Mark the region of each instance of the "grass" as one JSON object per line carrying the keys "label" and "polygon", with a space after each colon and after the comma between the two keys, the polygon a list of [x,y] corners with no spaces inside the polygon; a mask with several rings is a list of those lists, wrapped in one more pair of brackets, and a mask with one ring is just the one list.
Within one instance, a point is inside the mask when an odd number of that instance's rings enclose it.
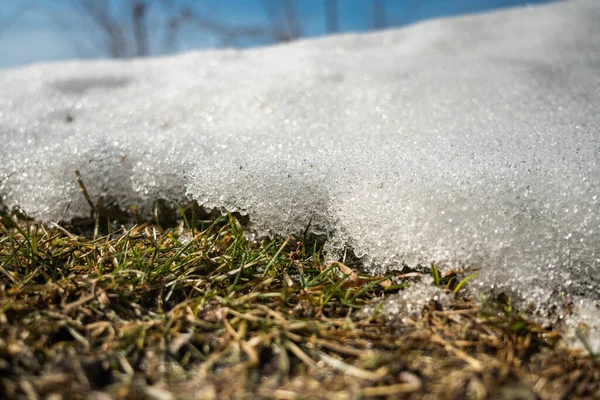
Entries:
{"label": "grass", "polygon": [[431,271],[434,283],[453,295],[453,302],[442,305],[432,299],[417,318],[393,318],[376,311],[373,315],[360,311],[367,305],[376,309],[385,301],[422,278],[415,270],[379,277],[362,275],[351,262],[324,263],[319,242],[287,238],[250,242],[243,235],[243,224],[232,215],[201,220],[189,214],[179,226],[162,229],[157,222],[137,225],[101,233],[102,222],[97,214],[89,232],[73,225],[43,225],[3,214],[0,226],[0,397],[30,399],[53,398],[180,399],[246,398],[309,399],[409,398],[533,399],[600,398],[600,369],[597,360],[585,352],[565,348],[558,333],[540,326],[513,309],[508,295],[480,302],[467,296],[464,289],[476,271],[455,271],[444,274],[432,264]]}

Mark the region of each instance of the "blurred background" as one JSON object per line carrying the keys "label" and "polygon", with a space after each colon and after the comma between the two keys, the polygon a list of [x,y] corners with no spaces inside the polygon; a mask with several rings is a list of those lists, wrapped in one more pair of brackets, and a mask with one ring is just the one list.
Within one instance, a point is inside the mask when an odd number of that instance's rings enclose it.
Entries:
{"label": "blurred background", "polygon": [[550,0],[281,0],[0,0],[0,68],[24,65],[34,62],[83,58],[125,58],[168,54],[192,49],[230,47],[250,47],[292,41],[301,38],[348,32],[358,32],[402,26],[426,19],[483,11],[510,6],[527,5],[531,7]]}

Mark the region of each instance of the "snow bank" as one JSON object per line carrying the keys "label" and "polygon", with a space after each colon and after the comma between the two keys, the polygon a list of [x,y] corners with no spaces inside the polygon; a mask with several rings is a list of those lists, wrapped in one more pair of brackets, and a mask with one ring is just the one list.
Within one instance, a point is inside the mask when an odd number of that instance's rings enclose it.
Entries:
{"label": "snow bank", "polygon": [[198,52],[174,57],[122,62],[77,62],[34,66],[0,72],[0,193],[6,206],[19,205],[34,217],[51,220],[90,215],[73,173],[80,169],[92,198],[104,197],[124,208],[133,203],[146,211],[157,197],[173,201],[198,200],[201,204],[249,214],[257,231],[278,233],[301,232],[307,227],[330,236],[330,254],[349,245],[370,270],[377,273],[407,264],[436,262],[442,266],[481,267],[480,285],[509,288],[526,301],[545,306],[562,303],[560,291],[575,301],[585,297],[587,308],[598,315],[600,247],[600,4],[596,0],[579,0],[429,22],[402,29],[369,34],[340,36],[254,50]]}

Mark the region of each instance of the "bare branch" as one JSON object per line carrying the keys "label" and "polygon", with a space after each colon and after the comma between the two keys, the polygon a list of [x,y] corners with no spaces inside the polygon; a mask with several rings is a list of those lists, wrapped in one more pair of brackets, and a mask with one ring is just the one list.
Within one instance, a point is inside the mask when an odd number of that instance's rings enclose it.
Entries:
{"label": "bare branch", "polygon": [[283,12],[278,7],[279,2],[274,0],[266,1],[266,12],[270,22],[272,35],[275,41],[280,42],[285,42],[297,39],[301,36],[301,30],[300,19],[293,0],[285,0],[283,4]]}
{"label": "bare branch", "polygon": [[146,21],[146,17],[148,5],[145,1],[137,0],[131,0],[132,18],[135,42],[135,51],[137,56],[147,56],[149,52],[148,47],[148,31]]}
{"label": "bare branch", "polygon": [[271,27],[272,34],[275,40],[279,42],[288,40],[286,32],[284,28],[279,14],[277,8],[277,3],[272,0],[265,3],[267,16],[269,20]]}
{"label": "bare branch", "polygon": [[106,0],[78,0],[78,2],[91,20],[99,29],[104,36],[107,53],[114,58],[121,58],[127,56],[127,40],[125,36],[121,22],[111,15],[109,2]]}
{"label": "bare branch", "polygon": [[328,33],[334,33],[339,31],[339,27],[338,4],[338,0],[325,0],[325,9],[326,29]]}
{"label": "bare branch", "polygon": [[386,27],[386,19],[385,0],[372,0],[373,24],[374,29],[381,29]]}
{"label": "bare branch", "polygon": [[[163,51],[171,51],[175,49],[178,34],[184,25],[190,26],[215,36],[224,44],[233,44],[242,39],[269,39],[277,41],[285,41],[295,39],[301,35],[300,20],[293,0],[284,0],[283,9],[276,9],[271,19],[273,23],[277,22],[277,29],[257,26],[236,26],[228,24],[202,11],[199,2],[179,0],[129,0],[125,4],[127,12],[123,13],[123,8],[117,8],[112,0],[63,0],[86,17],[91,28],[87,28],[91,42],[98,45],[102,52],[114,58],[149,55],[153,47],[150,41],[156,37],[153,32],[164,32],[164,44]],[[156,20],[149,20],[154,3],[160,5],[161,9]]]}
{"label": "bare branch", "polygon": [[298,14],[294,0],[284,0],[284,9],[290,40],[297,39],[301,36],[302,32],[299,15]]}
{"label": "bare branch", "polygon": [[[195,24],[199,28],[219,37],[226,44],[230,44],[241,38],[254,38],[267,36],[268,32],[266,29],[257,27],[243,27],[229,26],[224,23],[201,13],[197,10],[189,6],[182,6],[177,14],[169,20],[169,29],[167,43],[172,47],[176,33],[182,24],[187,22]],[[170,0],[164,0],[172,4],[174,3]]]}

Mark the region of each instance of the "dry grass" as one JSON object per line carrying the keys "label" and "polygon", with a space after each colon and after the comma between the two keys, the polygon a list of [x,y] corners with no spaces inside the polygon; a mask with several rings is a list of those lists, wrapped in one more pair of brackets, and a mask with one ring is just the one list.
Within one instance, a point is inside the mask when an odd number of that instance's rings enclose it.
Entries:
{"label": "dry grass", "polygon": [[[162,229],[157,224],[141,224],[94,238],[78,232],[77,226],[45,226],[3,215],[0,227],[0,397],[31,399],[75,399],[79,398],[156,399],[268,398],[289,399],[432,398],[567,399],[600,398],[600,370],[597,360],[584,352],[565,349],[558,333],[538,326],[511,309],[507,296],[486,302],[484,308],[465,296],[459,286],[454,301],[444,306],[432,300],[418,318],[390,319],[383,315],[368,316],[358,311],[366,304],[376,304],[421,278],[415,272],[383,277],[357,275],[351,263],[323,264],[318,243],[309,246],[306,240],[279,239],[254,243],[245,240],[240,223],[232,216],[206,221],[186,221],[176,228]],[[460,276],[453,280],[439,275],[435,281],[456,289]]]}

